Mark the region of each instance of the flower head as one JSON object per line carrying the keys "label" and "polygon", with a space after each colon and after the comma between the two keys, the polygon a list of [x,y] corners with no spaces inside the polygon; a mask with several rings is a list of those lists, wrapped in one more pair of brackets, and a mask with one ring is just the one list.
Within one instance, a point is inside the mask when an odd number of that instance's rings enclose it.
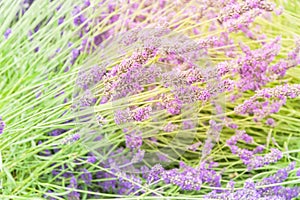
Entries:
{"label": "flower head", "polygon": [[1,115],[0,118],[0,134],[2,134],[6,125],[4,121],[3,122]]}
{"label": "flower head", "polygon": [[84,169],[83,168],[83,172],[80,177],[81,177],[81,179],[86,183],[84,184],[90,185],[92,180],[92,175],[88,170]]}
{"label": "flower head", "polygon": [[8,39],[9,36],[12,32],[11,28],[9,28],[5,31],[4,35],[5,39]]}

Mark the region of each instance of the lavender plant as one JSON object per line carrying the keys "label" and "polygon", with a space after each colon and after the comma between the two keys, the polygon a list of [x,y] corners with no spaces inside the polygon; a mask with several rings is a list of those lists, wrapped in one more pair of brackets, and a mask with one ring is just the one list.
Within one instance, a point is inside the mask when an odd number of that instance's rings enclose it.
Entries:
{"label": "lavender plant", "polygon": [[125,1],[71,0],[35,1],[16,0],[0,2],[1,20],[0,32],[2,39],[0,43],[0,199],[171,199],[296,199],[300,197],[299,180],[299,79],[299,30],[296,24],[300,21],[297,9],[300,5],[298,1],[236,0],[208,1],[201,0],[167,1]]}

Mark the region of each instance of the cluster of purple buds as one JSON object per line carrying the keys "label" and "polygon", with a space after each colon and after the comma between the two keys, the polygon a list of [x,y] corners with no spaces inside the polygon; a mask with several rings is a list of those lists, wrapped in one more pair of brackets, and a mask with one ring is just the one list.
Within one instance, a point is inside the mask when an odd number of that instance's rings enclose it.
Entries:
{"label": "cluster of purple buds", "polygon": [[73,11],[72,14],[74,16],[74,20],[72,21],[74,21],[74,25],[76,26],[80,26],[82,24],[86,21],[86,17],[82,14],[78,14],[80,13],[80,11],[81,13],[83,8],[81,8],[78,6],[76,6]]}
{"label": "cluster of purple buds", "polygon": [[273,3],[268,2],[264,0],[247,0],[241,3],[233,2],[226,5],[221,11],[219,15],[219,22],[223,24],[227,27],[229,31],[236,31],[240,30],[244,27],[248,27],[254,20],[256,17],[265,12],[270,12],[274,11],[275,7],[275,4]]}
{"label": "cluster of purple buds", "polygon": [[80,139],[80,134],[76,133],[77,134],[73,134],[72,136],[64,138],[62,142],[62,144],[70,144]]}
{"label": "cluster of purple buds", "polygon": [[87,159],[87,162],[92,163],[93,163],[97,162],[97,158],[93,155],[91,157],[90,155]]}
{"label": "cluster of purple buds", "polygon": [[69,183],[68,188],[70,188],[70,193],[66,196],[68,196],[68,199],[76,199],[74,200],[80,199],[80,194],[76,191],[71,190],[73,189],[77,189],[78,185],[78,183],[76,177],[72,176],[70,179],[70,185]]}
{"label": "cluster of purple buds", "polygon": [[184,131],[185,130],[194,129],[196,125],[197,122],[196,122],[192,120],[184,120],[182,123]]}
{"label": "cluster of purple buds", "polygon": [[[282,59],[272,66],[271,63],[278,54],[280,50],[280,43],[281,38],[277,37],[274,41],[264,44],[262,48],[254,50],[252,50],[247,46],[241,43],[240,42],[240,46],[245,55],[238,57],[236,61],[223,62],[217,65],[219,75],[224,75],[231,71],[239,75],[240,78],[236,84],[237,88],[241,91],[253,90],[253,91],[261,89],[264,86],[271,81],[276,79],[285,75],[287,70],[298,65],[300,63],[299,52],[300,52],[299,41],[296,41],[296,46],[294,50],[289,53],[287,59]],[[232,66],[236,66],[234,70]]]}
{"label": "cluster of purple buds", "polygon": [[5,39],[8,39],[9,36],[12,32],[11,28],[9,28],[5,31],[4,35]]}
{"label": "cluster of purple buds", "polygon": [[282,152],[279,150],[274,148],[270,148],[271,152],[266,154],[263,156],[257,156],[256,154],[260,153],[264,150],[264,146],[258,146],[253,150],[243,149],[238,147],[237,144],[238,141],[242,140],[248,144],[252,144],[254,142],[252,137],[250,136],[244,131],[237,130],[235,135],[230,138],[226,143],[230,148],[232,153],[239,156],[239,157],[247,167],[248,171],[268,165],[272,163],[274,163],[281,159],[283,156]]}
{"label": "cluster of purple buds", "polygon": [[83,169],[82,171],[82,175],[81,173],[80,177],[84,182],[85,184],[90,185],[91,185],[92,177],[91,171],[90,173],[87,169]]}
{"label": "cluster of purple buds", "polygon": [[299,39],[295,41],[296,47],[290,52],[288,54],[287,58],[285,59],[280,60],[279,62],[270,67],[269,71],[272,72],[274,79],[279,77],[283,77],[288,69],[295,67],[300,64],[300,41]]}
{"label": "cluster of purple buds", "polygon": [[220,78],[221,77],[229,73],[230,72],[232,72],[234,68],[233,66],[237,65],[235,61],[226,61],[218,63],[216,67],[217,74]]}
{"label": "cluster of purple buds", "polygon": [[[131,132],[125,135],[126,147],[130,149],[139,149],[142,145],[143,142],[141,132],[131,131]],[[125,132],[128,132],[128,130],[125,130]]]}
{"label": "cluster of purple buds", "polygon": [[77,85],[84,89],[87,89],[89,85],[99,83],[97,82],[101,81],[101,80],[105,73],[105,71],[102,67],[96,66],[95,66],[91,68],[91,69],[79,72],[78,77],[76,81]]}
{"label": "cluster of purple buds", "polygon": [[115,115],[114,119],[115,123],[119,125],[130,121],[132,120],[130,112],[130,108],[127,108],[123,110],[117,110],[115,111]]}
{"label": "cluster of purple buds", "polygon": [[[133,151],[130,151],[128,155],[124,153],[124,149],[120,148],[109,154],[110,158],[100,163],[100,166],[104,168],[109,170],[111,172],[102,171],[98,171],[95,176],[99,179],[103,178],[107,180],[97,183],[103,190],[107,192],[112,191],[119,194],[127,194],[133,193],[138,190],[141,189],[139,185],[141,185],[141,180],[136,174],[145,172],[149,170],[144,167],[140,169],[135,168],[134,164],[137,162],[140,162],[144,155],[144,151],[138,150],[135,155],[132,156]],[[132,157],[132,159],[129,158]]]}
{"label": "cluster of purple buds", "polygon": [[240,77],[240,79],[237,84],[237,86],[241,91],[254,90],[261,89],[261,87],[267,84],[271,80],[269,72],[269,64],[274,60],[275,56],[279,53],[280,47],[279,40],[280,42],[280,37],[277,37],[274,41],[269,43],[265,44],[262,48],[251,51],[249,47],[240,43],[241,48],[245,55],[246,56],[240,56],[236,61],[238,66],[236,70]]}
{"label": "cluster of purple buds", "polygon": [[167,111],[171,114],[174,115],[180,114],[182,106],[182,102],[180,100],[174,99],[176,100],[173,100],[167,103],[166,106]]}
{"label": "cluster of purple buds", "polygon": [[115,113],[115,117],[114,119],[116,124],[120,125],[121,124],[133,121],[135,121],[139,122],[144,121],[150,118],[150,115],[152,110],[151,106],[147,106],[145,107],[139,107],[132,110],[129,108],[127,108],[123,110],[116,110]]}
{"label": "cluster of purple buds", "polygon": [[[142,52],[137,53],[137,52],[133,54],[130,58],[124,60],[118,65],[112,68],[112,69],[108,74],[104,75],[105,91],[107,98],[109,98],[113,95],[115,95],[114,100],[128,95],[128,91],[130,94],[135,93],[131,91],[138,91],[142,90],[142,84],[152,83],[155,79],[159,73],[153,66],[149,68],[144,68],[143,65],[151,58],[155,57],[155,51],[149,48],[145,48]],[[144,69],[147,73],[139,73]],[[142,80],[142,82],[138,82]]]}
{"label": "cluster of purple buds", "polygon": [[145,151],[140,149],[138,149],[136,153],[134,155],[131,160],[131,163],[138,163],[142,161],[144,157],[145,153]]}
{"label": "cluster of purple buds", "polygon": [[235,190],[234,186],[235,184],[232,180],[228,184],[227,190],[214,190],[206,195],[204,199],[226,199],[231,200],[244,199],[255,200],[259,199],[266,200],[291,200],[294,198],[299,196],[300,192],[300,187],[286,187],[279,185],[271,186],[267,186],[274,184],[283,183],[288,177],[289,172],[294,169],[295,163],[291,163],[288,167],[280,169],[273,175],[263,179],[255,183],[254,181],[250,179],[246,180],[242,189]]}
{"label": "cluster of purple buds", "polygon": [[255,183],[250,179],[249,179],[245,181],[243,189],[242,189],[235,191],[234,190],[234,185],[235,183],[233,181],[229,182],[228,186],[228,190],[222,191],[213,190],[213,191],[206,195],[204,199],[225,199],[234,200],[243,199],[252,200],[261,199],[258,197],[260,197],[256,190],[255,189]]}
{"label": "cluster of purple buds", "polygon": [[166,170],[159,164],[153,166],[147,175],[148,184],[154,182],[161,180],[168,184],[172,184],[177,185],[180,189],[185,190],[200,190],[202,185],[202,184],[206,183],[214,187],[219,187],[220,185],[221,176],[218,174],[208,166],[203,163],[197,168],[193,168],[189,166],[182,162],[180,162],[180,169],[174,169]]}
{"label": "cluster of purple buds", "polygon": [[134,120],[139,122],[144,121],[150,118],[150,116],[152,109],[150,106],[146,106],[148,107],[143,107],[135,109],[131,111],[131,118]]}
{"label": "cluster of purple buds", "polygon": [[[96,96],[95,98],[94,96],[90,90],[86,90],[83,94],[79,99],[79,102],[78,103],[80,107],[86,107],[91,106],[95,104],[97,100]],[[74,105],[75,107],[77,106],[75,105]]]}
{"label": "cluster of purple buds", "polygon": [[196,151],[199,147],[201,144],[202,146],[202,142],[200,141],[198,142],[197,142],[187,147],[188,150],[192,151]]}
{"label": "cluster of purple buds", "polygon": [[269,118],[266,120],[266,124],[272,127],[275,127],[275,120],[273,118]]}
{"label": "cluster of purple buds", "polygon": [[[228,79],[220,80],[216,77],[215,79],[208,81],[207,85],[203,88],[191,85],[191,86],[187,85],[189,86],[176,87],[173,91],[174,95],[176,99],[184,104],[187,104],[195,102],[200,101],[204,103],[209,101],[210,100],[214,97],[218,96],[218,95],[227,91],[231,91],[234,87],[234,84],[232,80]],[[214,82],[218,79],[218,83],[208,83],[210,82]]]}
{"label": "cluster of purple buds", "polygon": [[249,144],[253,143],[253,138],[246,133],[246,131],[242,130],[237,130],[235,135],[234,135],[226,142],[228,146],[231,146],[229,147],[236,145],[238,141],[242,140],[243,141]]}
{"label": "cluster of purple buds", "polygon": [[300,84],[287,85],[287,84],[285,85],[281,85],[274,87],[276,88],[271,88],[263,89],[257,92],[258,93],[254,96],[257,98],[262,97],[268,98],[272,98],[285,99],[286,97],[293,98],[300,96]]}
{"label": "cluster of purple buds", "polygon": [[243,159],[242,156],[240,156],[249,171],[253,169],[254,169],[268,165],[272,163],[275,163],[283,157],[283,155],[281,151],[277,149],[273,148],[270,148],[271,152],[262,156],[251,156],[250,159]]}
{"label": "cluster of purple buds", "polygon": [[220,137],[220,133],[222,129],[223,128],[221,124],[216,122],[215,120],[210,120],[209,123],[210,126],[206,134],[207,134],[207,138],[204,143],[202,149],[202,159],[209,155],[214,147],[216,142],[219,142]]}
{"label": "cluster of purple buds", "polygon": [[171,123],[173,122],[168,122],[168,124],[163,127],[162,130],[166,132],[172,132],[176,130],[177,128],[178,130],[178,125],[176,124]]}
{"label": "cluster of purple buds", "polygon": [[[258,186],[268,185],[270,184],[281,183],[285,181],[288,177],[288,175],[294,168],[295,170],[295,162],[291,162],[287,167],[280,169],[273,175],[266,178],[264,178],[259,182],[255,185]],[[272,189],[267,187],[266,188],[262,188],[258,189],[261,194],[267,193],[267,190]]]}
{"label": "cluster of purple buds", "polygon": [[70,63],[73,65],[75,63],[81,52],[79,49],[75,48],[72,50]]}
{"label": "cluster of purple buds", "polygon": [[220,192],[218,192],[215,190],[206,197],[217,199],[232,199],[232,200],[245,198],[250,199],[279,200],[290,200],[294,198],[299,196],[300,192],[300,187],[285,187],[280,185],[272,186],[267,186],[274,184],[283,183],[288,177],[289,172],[294,169],[296,163],[291,163],[288,167],[280,169],[274,174],[255,183],[250,179],[245,182],[243,189],[238,190],[234,191],[234,182],[231,182],[232,187],[227,190]]}
{"label": "cluster of purple buds", "polygon": [[118,99],[129,95],[136,94],[147,89],[144,87],[149,84],[154,83],[160,75],[160,69],[154,65],[152,65],[149,67],[144,67],[140,64],[139,63],[135,63],[132,67],[125,72],[116,76],[117,80],[111,85],[108,85],[109,92],[113,94],[113,99]]}
{"label": "cluster of purple buds", "polygon": [[219,47],[217,48],[223,47],[219,50],[225,51],[224,52],[226,56],[234,58],[236,55],[235,50],[236,52],[236,47],[235,47],[233,39],[230,39],[229,37],[229,33],[227,32],[222,32],[220,35],[219,39],[216,41],[214,47]]}
{"label": "cluster of purple buds", "polygon": [[[91,188],[95,186],[100,187],[103,191],[108,192],[112,192],[116,194],[127,194],[133,193],[141,189],[140,186],[142,183],[141,179],[135,175],[140,173],[145,174],[148,169],[144,166],[140,168],[135,168],[134,164],[141,161],[145,152],[139,149],[137,152],[132,151],[128,152],[121,148],[119,148],[114,151],[108,154],[108,159],[104,160],[97,164],[98,165],[106,170],[100,170],[94,173],[88,169],[84,163],[80,163],[75,160],[74,165],[71,170],[68,165],[60,166],[54,169],[52,173],[56,178],[57,181],[60,180],[64,181],[68,188],[69,193],[62,198],[74,199],[79,200],[81,195],[75,189],[81,190],[86,187]],[[87,162],[96,164],[96,158],[90,154],[87,159]],[[77,177],[74,172],[79,172],[79,176]],[[100,150],[101,153],[104,153],[104,150]],[[57,176],[61,172],[61,176]],[[131,155],[134,153],[136,155]],[[98,181],[97,179],[102,180]]]}
{"label": "cluster of purple buds", "polygon": [[283,106],[286,102],[287,97],[291,98],[295,98],[299,96],[300,96],[300,86],[299,84],[287,85],[288,84],[284,85],[277,86],[273,88],[268,88],[257,91],[256,94],[249,99],[243,102],[244,103],[235,107],[235,112],[239,114],[252,114],[254,115],[256,119],[260,120],[269,115],[278,112],[281,106]]}
{"label": "cluster of purple buds", "polygon": [[165,87],[171,87],[169,86],[176,87],[180,87],[193,84],[193,83],[202,82],[204,81],[204,78],[200,69],[196,68],[192,68],[185,71],[173,71],[162,74],[162,80],[164,84]]}
{"label": "cluster of purple buds", "polygon": [[2,117],[0,117],[0,133],[1,135],[4,131],[4,129],[6,125],[4,121],[3,122]]}
{"label": "cluster of purple buds", "polygon": [[207,135],[208,137],[212,137],[215,142],[219,142],[220,138],[220,133],[222,130],[223,126],[219,123],[214,120],[210,120],[209,122],[210,126],[209,130],[207,131]]}
{"label": "cluster of purple buds", "polygon": [[131,174],[121,173],[120,175],[119,173],[119,178],[118,180],[120,187],[118,191],[119,194],[130,194],[140,189],[140,186],[139,186],[142,182],[140,178]]}

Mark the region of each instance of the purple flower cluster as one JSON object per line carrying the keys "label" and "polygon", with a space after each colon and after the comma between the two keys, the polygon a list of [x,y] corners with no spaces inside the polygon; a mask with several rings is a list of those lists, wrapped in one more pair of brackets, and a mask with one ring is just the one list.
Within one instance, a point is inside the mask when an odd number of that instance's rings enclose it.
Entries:
{"label": "purple flower cluster", "polygon": [[245,101],[241,104],[236,107],[235,108],[235,112],[239,114],[253,114],[256,119],[260,120],[269,115],[278,112],[281,106],[283,106],[286,102],[287,97],[291,98],[295,98],[299,96],[300,96],[300,86],[299,84],[289,85],[285,84],[287,85],[280,85],[273,88],[268,88],[257,91],[256,94],[249,99]]}
{"label": "purple flower cluster", "polygon": [[188,103],[192,103],[197,101],[201,101],[205,102],[209,100],[211,97],[212,96],[209,90],[200,88],[195,86],[187,86],[185,87],[175,88],[173,91],[174,94],[176,99],[181,102],[185,104]]}
{"label": "purple flower cluster", "polygon": [[152,110],[153,109],[149,106],[145,107],[138,108],[132,111],[131,112],[132,119],[136,121],[140,121],[139,122],[147,120],[149,117],[150,119],[150,114]]}
{"label": "purple flower cluster", "polygon": [[280,44],[279,43],[280,39],[278,36],[273,42],[266,44],[260,49],[255,50],[251,52],[250,48],[242,44],[241,45],[242,49],[246,56],[242,56],[237,59],[238,71],[237,71],[241,79],[237,82],[237,86],[241,91],[254,90],[261,89],[261,87],[267,84],[271,80],[269,76],[269,64],[273,61],[275,57],[279,52],[280,48]]}
{"label": "purple flower cluster", "polygon": [[105,178],[106,180],[98,183],[98,187],[99,186],[106,192],[113,192],[119,194],[124,194],[128,195],[140,189],[141,189],[139,185],[143,184],[142,183],[141,178],[136,174],[142,173],[147,170],[144,166],[139,169],[134,166],[134,163],[139,162],[143,156],[143,151],[137,151],[135,155],[132,157],[132,151],[129,152],[129,154],[124,153],[124,149],[120,148],[110,154],[110,158],[100,163],[100,166],[108,170],[109,171],[98,171],[95,176],[99,179]]}
{"label": "purple flower cluster", "polygon": [[1,135],[4,131],[4,129],[6,125],[4,121],[3,122],[1,115],[0,118],[0,133]]}
{"label": "purple flower cluster", "polygon": [[272,163],[274,163],[281,159],[283,156],[282,152],[279,150],[274,148],[270,148],[271,152],[266,154],[263,156],[249,156],[250,158],[243,159],[242,154],[240,157],[243,161],[249,171],[253,169],[254,169],[268,165]]}
{"label": "purple flower cluster", "polygon": [[78,77],[76,81],[77,85],[84,89],[87,89],[91,84],[95,84],[99,82],[101,80],[105,73],[105,71],[102,67],[96,66],[95,66],[90,69],[79,72]]}
{"label": "purple flower cluster", "polygon": [[74,134],[69,137],[65,138],[62,142],[62,144],[70,144],[80,139],[80,134],[76,133],[77,134]]}
{"label": "purple flower cluster", "polygon": [[275,120],[273,118],[269,118],[266,120],[266,124],[272,127],[275,127]]}
{"label": "purple flower cluster", "polygon": [[202,142],[200,141],[198,142],[197,142],[187,147],[188,150],[192,151],[196,151],[199,147],[201,144],[202,146]]}
{"label": "purple flower cluster", "polygon": [[234,181],[229,182],[228,186],[229,186],[227,190],[220,191],[214,190],[205,197],[205,199],[222,199],[235,200],[244,199],[255,200],[259,199],[270,200],[290,200],[296,197],[299,197],[300,193],[300,187],[285,187],[280,185],[274,186],[267,186],[278,183],[283,183],[288,177],[289,172],[294,169],[295,163],[291,163],[288,167],[280,169],[273,175],[263,179],[255,183],[250,179],[246,180],[243,189],[241,189],[234,191]]}
{"label": "purple flower cluster", "polygon": [[114,119],[115,123],[119,125],[130,121],[132,120],[130,113],[130,109],[128,108],[127,108],[123,110],[116,110],[115,113]]}
{"label": "purple flower cluster", "polygon": [[86,169],[83,169],[82,171],[82,175],[81,173],[80,177],[84,182],[85,184],[90,185],[91,185],[92,178],[92,174]]}
{"label": "purple flower cluster", "polygon": [[207,134],[207,138],[204,143],[202,149],[202,159],[209,155],[211,155],[210,154],[212,150],[215,145],[215,143],[219,142],[220,138],[220,133],[222,129],[223,128],[221,124],[218,123],[214,120],[210,120],[209,123],[210,126],[206,134]]}
{"label": "purple flower cluster", "polygon": [[164,183],[177,185],[180,189],[185,190],[200,190],[203,183],[209,184],[210,186],[219,187],[220,185],[221,176],[204,163],[202,163],[199,167],[195,168],[188,166],[184,163],[180,161],[180,168],[178,169],[165,170],[160,164],[153,166],[147,175],[148,184],[160,180],[164,181]]}
{"label": "purple flower cluster", "polygon": [[78,183],[76,177],[72,176],[70,179],[69,183],[70,182],[70,184],[68,186],[69,189],[70,187],[70,193],[66,196],[68,196],[68,199],[76,199],[74,200],[80,199],[80,195],[77,191],[71,190],[73,189],[77,189],[78,187]]}
{"label": "purple flower cluster", "polygon": [[145,107],[139,107],[131,110],[130,108],[127,108],[123,110],[116,110],[115,113],[115,117],[114,119],[116,124],[120,125],[121,124],[133,121],[135,121],[139,122],[144,121],[150,118],[150,115],[152,110],[151,106],[147,106]]}
{"label": "purple flower cluster", "polygon": [[[97,99],[94,95],[90,90],[86,90],[79,99],[79,102],[78,103],[80,107],[88,107],[94,105],[96,103]],[[74,106],[76,106],[75,104]]]}
{"label": "purple flower cluster", "polygon": [[236,57],[236,52],[235,54],[236,49],[236,45],[235,47],[233,39],[229,38],[229,33],[227,32],[222,32],[220,35],[219,39],[215,42],[214,47],[219,47],[217,48],[223,47],[219,50],[224,51],[225,55],[232,58]]}
{"label": "purple flower cluster", "polygon": [[228,28],[229,31],[236,31],[240,30],[245,27],[247,27],[253,22],[255,18],[265,12],[270,12],[274,10],[275,8],[275,4],[268,2],[264,0],[246,0],[245,2],[239,3],[235,1],[232,2],[226,5],[221,11],[219,15],[219,21],[224,24],[224,26]]}
{"label": "purple flower cluster", "polygon": [[163,127],[162,130],[166,132],[172,132],[176,130],[177,128],[178,130],[178,125],[176,124],[171,123],[173,122],[168,122],[168,124]]}
{"label": "purple flower cluster", "polygon": [[11,28],[9,28],[5,31],[4,35],[5,39],[8,39],[9,36],[12,32]]}
{"label": "purple flower cluster", "polygon": [[167,87],[171,86],[176,87],[180,87],[193,84],[194,83],[201,82],[205,81],[204,80],[203,72],[198,68],[194,68],[183,71],[176,71],[166,72],[162,74],[162,80],[165,86]]}
{"label": "purple flower cluster", "polygon": [[152,83],[155,83],[156,79],[160,76],[160,69],[153,65],[149,67],[142,67],[142,65],[138,63],[136,63],[130,68],[126,70],[129,70],[125,72],[120,75],[118,75],[117,80],[112,84],[110,89],[110,93],[112,93],[114,99],[118,99],[126,96],[136,94],[144,90],[146,91],[145,86]]}
{"label": "purple flower cluster", "polygon": [[183,129],[185,130],[194,129],[196,127],[196,123],[198,123],[192,120],[184,120],[182,124],[183,125]]}
{"label": "purple flower cluster", "polygon": [[168,95],[163,94],[162,96],[161,94],[160,101],[161,101],[160,104],[162,107],[163,108],[167,110],[171,115],[177,115],[181,113],[181,110],[183,105],[182,101],[176,98],[173,98]]}
{"label": "purple flower cluster", "polygon": [[264,150],[264,146],[258,146],[253,150],[244,149],[240,148],[236,145],[239,140],[242,140],[249,144],[251,144],[254,142],[252,137],[248,135],[245,131],[236,131],[236,135],[232,136],[226,143],[230,148],[232,153],[239,156],[239,157],[247,167],[248,171],[268,165],[272,163],[274,163],[281,159],[283,156],[282,152],[280,150],[273,148],[270,149],[271,152],[266,154],[264,156],[260,156],[254,155],[260,153]]}
{"label": "purple flower cluster", "polygon": [[299,168],[296,173],[297,176],[300,177],[300,168]]}
{"label": "purple flower cluster", "polygon": [[246,131],[242,130],[237,130],[235,135],[234,135],[228,140],[226,142],[229,147],[234,146],[238,143],[237,142],[241,140],[249,144],[253,143],[253,138],[246,133]]}
{"label": "purple flower cluster", "polygon": [[134,192],[140,189],[140,188],[137,184],[141,185],[140,184],[142,183],[141,179],[131,174],[125,174],[123,173],[121,177],[118,179],[119,183],[118,184],[120,188],[119,189],[118,193],[121,194],[129,194]]}
{"label": "purple flower cluster", "polygon": [[[104,160],[97,164],[97,165],[105,170],[100,170],[95,173],[90,170],[84,162],[79,162],[75,160],[74,164],[71,169],[68,165],[58,166],[52,171],[52,175],[56,177],[56,181],[62,181],[67,185],[69,193],[65,196],[69,199],[81,199],[81,194],[75,190],[77,189],[81,190],[84,188],[93,191],[95,187],[99,188],[100,187],[102,191],[107,192],[112,192],[116,194],[122,194],[127,195],[135,192],[141,189],[142,181],[138,174],[145,174],[148,169],[144,166],[137,168],[134,165],[142,160],[145,152],[140,150],[127,152],[122,147],[108,154],[108,159]],[[87,164],[92,163],[96,164],[96,159],[92,154],[86,158]],[[105,149],[102,153],[104,154]],[[60,196],[64,198],[66,197]]]}
{"label": "purple flower cluster", "polygon": [[[139,149],[142,145],[143,142],[142,137],[140,132],[137,133],[136,131],[131,131],[131,132],[125,135],[126,147],[130,149]],[[127,130],[126,132],[128,132]]]}
{"label": "purple flower cluster", "polygon": [[222,62],[217,65],[218,76],[222,76],[230,72],[233,74],[238,74],[240,78],[235,84],[239,90],[243,92],[249,90],[255,91],[260,89],[268,83],[279,78],[284,76],[287,70],[298,65],[300,62],[299,54],[300,50],[299,45],[299,41],[296,41],[296,46],[294,50],[288,53],[288,57],[286,59],[282,59],[275,64],[271,64],[274,60],[275,56],[279,54],[280,48],[280,43],[281,38],[277,37],[272,42],[264,44],[260,49],[252,50],[247,46],[241,43],[240,42],[240,46],[242,50],[245,55],[239,57],[235,60]]}
{"label": "purple flower cluster", "polygon": [[93,156],[89,156],[87,160],[87,162],[92,163],[93,163],[97,162],[97,158],[96,157],[92,155]]}
{"label": "purple flower cluster", "polygon": [[274,78],[278,78],[283,77],[288,69],[295,67],[300,64],[300,41],[299,39],[295,41],[296,46],[292,51],[288,53],[288,55],[286,59],[282,59],[277,63],[270,67],[269,71],[272,73]]}

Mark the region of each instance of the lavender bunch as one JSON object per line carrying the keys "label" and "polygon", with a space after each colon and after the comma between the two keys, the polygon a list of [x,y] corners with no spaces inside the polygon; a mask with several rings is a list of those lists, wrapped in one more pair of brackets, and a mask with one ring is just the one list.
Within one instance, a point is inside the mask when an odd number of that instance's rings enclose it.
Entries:
{"label": "lavender bunch", "polygon": [[258,0],[250,1],[251,0],[240,3],[239,3],[235,1],[231,2],[225,6],[225,8],[221,10],[221,12],[219,16],[219,20],[222,24],[223,22],[226,28],[227,27],[229,31],[237,31],[245,27],[248,27],[250,23],[252,23],[256,17],[260,15],[265,12],[270,12],[274,11],[275,7],[275,4],[264,0]]}
{"label": "lavender bunch", "polygon": [[274,163],[278,162],[283,156],[282,152],[280,150],[273,148],[270,149],[271,152],[266,154],[263,156],[258,156],[255,154],[260,153],[264,150],[264,146],[258,146],[254,149],[252,151],[247,149],[243,149],[237,146],[237,142],[241,140],[247,143],[247,144],[251,144],[254,142],[253,137],[249,136],[245,131],[236,131],[236,134],[233,136],[226,142],[228,146],[229,146],[232,153],[239,156],[239,157],[247,167],[248,171],[255,169]]}
{"label": "lavender bunch", "polygon": [[291,99],[298,97],[300,94],[300,85],[298,84],[291,85],[285,84],[287,85],[283,85],[277,86],[273,88],[268,88],[257,91],[255,95],[253,96],[248,100],[244,101],[244,103],[240,105],[239,105],[235,108],[235,112],[239,114],[250,114],[254,115],[255,119],[260,120],[271,114],[276,113],[279,111],[280,107],[286,104],[287,98],[293,98]]}
{"label": "lavender bunch", "polygon": [[291,163],[288,167],[280,169],[273,175],[256,182],[250,179],[245,181],[244,187],[241,189],[234,189],[235,182],[231,181],[228,183],[227,190],[221,192],[215,190],[209,194],[204,197],[210,199],[226,199],[230,200],[243,199],[272,199],[277,200],[281,199],[290,200],[295,198],[299,196],[300,192],[300,187],[286,187],[278,185],[273,187],[272,184],[284,182],[288,177],[288,173],[295,168],[295,163]]}
{"label": "lavender bunch", "polygon": [[[295,166],[280,170],[273,176],[253,182],[245,181],[251,173],[259,175],[257,168],[269,170],[268,164],[283,162],[283,155],[291,153],[287,158],[297,160],[297,150],[288,150],[284,153],[272,147],[269,153],[262,154],[267,147],[259,146],[252,150],[239,147],[238,140],[252,145],[261,140],[270,128],[249,123],[248,118],[242,120],[239,116],[233,116],[231,109],[235,107],[236,114],[250,114],[260,119],[277,112],[282,105],[288,104],[287,99],[299,97],[299,86],[290,84],[264,89],[267,84],[279,83],[278,79],[283,78],[291,68],[297,73],[299,61],[299,43],[293,51],[284,45],[289,39],[291,30],[278,20],[279,28],[287,28],[287,32],[270,43],[254,29],[257,24],[264,25],[258,32],[264,31],[268,37],[276,37],[265,21],[255,20],[260,15],[266,20],[275,9],[275,4],[263,0],[247,1],[228,0],[216,1],[195,1],[191,0],[171,2],[163,0],[155,2],[109,1],[45,1],[22,1],[21,7],[4,1],[0,7],[4,17],[2,31],[3,41],[0,46],[1,58],[0,110],[9,126],[0,118],[1,156],[0,179],[4,189],[0,196],[6,199],[43,197],[47,199],[84,199],[123,198],[141,195],[145,197],[152,195],[164,198],[175,196],[185,199],[205,194],[212,190],[208,197],[219,199],[290,199],[299,195],[299,187],[283,187],[290,172]],[[224,96],[237,90],[241,95],[253,89],[257,94],[237,107],[233,103],[226,104]],[[221,186],[229,180],[232,169],[238,172],[236,179],[245,182],[243,189],[234,188],[231,181],[229,191],[221,192]],[[297,124],[293,121],[286,132],[277,131],[275,136],[285,141],[287,134],[292,138],[297,136]],[[290,53],[278,62],[276,57],[282,57],[279,40]],[[249,37],[244,44],[239,44],[244,54],[239,56],[235,41]],[[246,129],[238,132],[227,141],[230,151],[224,144],[224,138],[232,135],[232,129]],[[235,165],[231,160],[236,154],[245,165]],[[298,17],[287,12],[284,16],[287,22]],[[263,43],[261,48],[252,51],[249,46]],[[276,126],[275,121],[270,118],[265,123],[270,126]],[[122,37],[118,44],[112,42],[119,33]],[[142,42],[138,49],[129,48],[136,42]],[[188,37],[172,37],[172,33],[179,33]],[[43,13],[41,18],[36,16],[36,9]],[[128,35],[122,33],[133,29],[137,29]],[[217,103],[229,105],[224,110]],[[246,166],[248,173],[240,173]],[[170,148],[175,154],[165,151]],[[72,97],[78,101],[71,102]]]}
{"label": "lavender bunch", "polygon": [[152,167],[147,176],[148,183],[156,181],[161,180],[167,184],[172,184],[177,185],[180,189],[185,190],[200,190],[203,183],[204,184],[209,184],[210,186],[219,187],[220,185],[221,176],[204,163],[202,163],[199,167],[195,168],[188,166],[183,162],[180,162],[180,168],[176,169],[166,170],[159,164]]}

